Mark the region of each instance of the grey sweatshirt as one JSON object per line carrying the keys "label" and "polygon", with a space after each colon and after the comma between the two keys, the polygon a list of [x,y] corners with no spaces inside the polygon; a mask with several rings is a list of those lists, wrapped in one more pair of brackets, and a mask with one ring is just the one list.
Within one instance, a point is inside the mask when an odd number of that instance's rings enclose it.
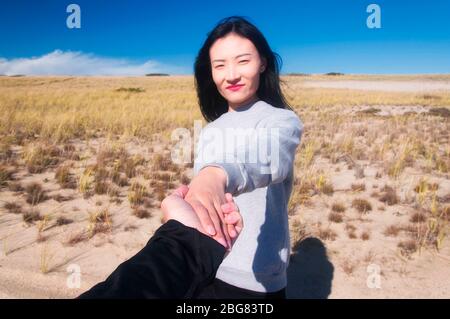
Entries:
{"label": "grey sweatshirt", "polygon": [[243,106],[236,110],[225,113],[202,129],[199,139],[194,167],[194,176],[205,166],[214,166],[223,168],[227,176],[226,192],[231,192],[243,218],[244,228],[232,249],[218,269],[216,277],[221,280],[237,287],[260,292],[273,292],[285,288],[287,283],[286,271],[290,254],[290,246],[287,207],[292,188],[293,176],[293,165],[296,149],[299,144],[303,131],[303,124],[294,112],[284,109],[276,108],[263,101],[258,101]]}

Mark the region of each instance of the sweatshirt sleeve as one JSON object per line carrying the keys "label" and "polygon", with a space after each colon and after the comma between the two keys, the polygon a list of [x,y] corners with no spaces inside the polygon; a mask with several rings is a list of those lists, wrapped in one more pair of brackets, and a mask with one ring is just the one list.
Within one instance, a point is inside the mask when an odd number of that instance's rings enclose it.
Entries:
{"label": "sweatshirt sleeve", "polygon": [[[250,192],[257,188],[264,187],[275,183],[279,183],[285,180],[289,173],[293,164],[297,146],[299,145],[303,131],[303,124],[296,114],[291,111],[285,110],[285,111],[273,117],[267,117],[258,124],[259,128],[254,130],[244,147],[235,147],[232,152],[224,147],[218,149],[217,143],[212,139],[206,140],[204,136],[200,135],[199,144],[199,154],[203,153],[202,157],[196,160],[194,167],[194,172],[197,173],[203,168],[209,166],[221,167],[226,173],[227,177],[226,192],[229,192],[236,196],[243,193]],[[208,143],[213,145],[212,151],[208,151]],[[237,138],[242,140],[242,136]],[[206,151],[207,156],[203,155]]]}

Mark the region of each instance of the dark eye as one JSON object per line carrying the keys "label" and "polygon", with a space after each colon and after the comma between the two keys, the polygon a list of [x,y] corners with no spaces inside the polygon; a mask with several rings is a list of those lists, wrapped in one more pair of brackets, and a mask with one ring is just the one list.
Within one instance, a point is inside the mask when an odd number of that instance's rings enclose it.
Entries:
{"label": "dark eye", "polygon": [[215,68],[220,68],[224,66],[223,64],[219,64],[221,65],[216,65]]}
{"label": "dark eye", "polygon": [[249,62],[248,61],[250,60],[242,60],[238,62],[242,64],[243,63]]}

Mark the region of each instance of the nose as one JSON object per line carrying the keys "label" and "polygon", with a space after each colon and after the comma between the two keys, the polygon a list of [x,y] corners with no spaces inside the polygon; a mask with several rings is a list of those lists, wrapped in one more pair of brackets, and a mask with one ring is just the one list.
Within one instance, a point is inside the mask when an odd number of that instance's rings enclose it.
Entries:
{"label": "nose", "polygon": [[227,82],[231,83],[235,83],[239,81],[240,79],[240,75],[238,71],[234,65],[229,65],[227,69],[226,76],[226,78]]}

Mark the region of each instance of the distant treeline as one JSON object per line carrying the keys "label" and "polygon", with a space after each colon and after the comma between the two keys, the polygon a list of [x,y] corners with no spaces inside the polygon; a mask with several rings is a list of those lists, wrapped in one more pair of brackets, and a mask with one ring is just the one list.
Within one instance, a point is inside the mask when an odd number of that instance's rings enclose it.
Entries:
{"label": "distant treeline", "polygon": [[[305,73],[287,73],[284,75],[291,76],[311,76],[311,74]],[[329,72],[324,74],[324,75],[331,76],[340,76],[344,75],[344,73],[336,72]]]}
{"label": "distant treeline", "polygon": [[149,73],[144,76],[169,76],[169,74],[163,73]]}
{"label": "distant treeline", "polygon": [[138,88],[132,87],[128,88],[122,87],[115,90],[115,91],[119,92],[123,92],[140,93],[145,92],[145,89],[137,87]]}
{"label": "distant treeline", "polygon": [[[163,73],[148,73],[150,74],[145,74],[145,76],[169,76],[169,74]],[[0,74],[0,76],[18,77],[23,77],[27,75],[18,74],[14,75],[12,75]]]}

